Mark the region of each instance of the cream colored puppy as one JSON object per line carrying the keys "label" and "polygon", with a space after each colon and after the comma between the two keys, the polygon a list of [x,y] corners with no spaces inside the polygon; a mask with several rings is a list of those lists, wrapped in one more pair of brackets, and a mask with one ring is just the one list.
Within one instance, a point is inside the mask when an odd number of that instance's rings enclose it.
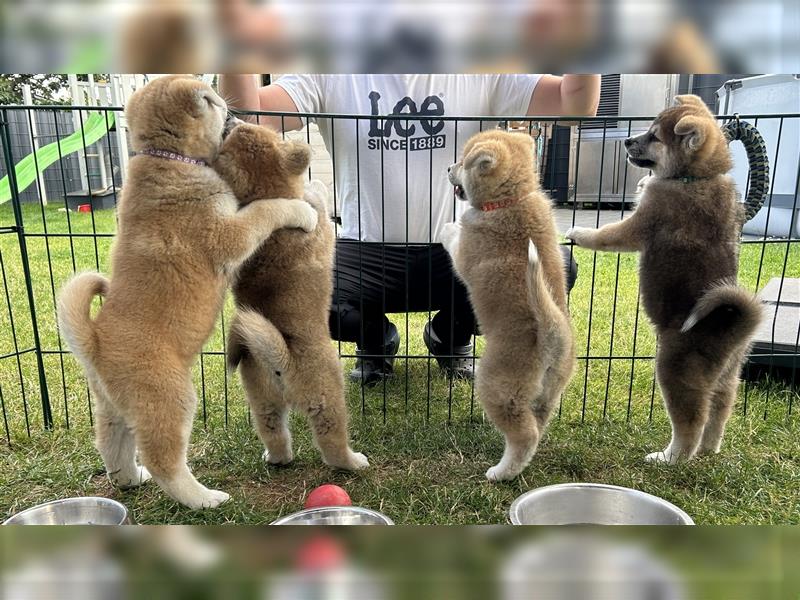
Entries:
{"label": "cream colored puppy", "polygon": [[488,130],[471,138],[464,148],[464,158],[449,169],[449,176],[458,196],[471,204],[458,225],[451,224],[443,231],[442,242],[451,256],[457,273],[465,283],[486,343],[476,374],[476,392],[489,418],[505,436],[506,444],[502,460],[485,473],[489,480],[509,480],[521,473],[529,463],[545,430],[552,411],[570,378],[574,365],[573,337],[567,309],[564,266],[550,204],[539,188],[531,139],[527,135]]}
{"label": "cream colored puppy", "polygon": [[[83,273],[70,280],[59,294],[58,311],[60,331],[83,368],[96,405],[96,444],[112,482],[122,487],[137,486],[151,477],[175,500],[192,508],[213,508],[229,498],[227,493],[206,488],[195,479],[185,460],[197,401],[190,371],[221,310],[229,275],[277,228],[290,227],[314,230],[318,213],[305,201],[284,199],[252,203],[240,209],[232,190],[209,165],[218,153],[224,134],[227,111],[225,103],[211,88],[192,78],[174,76],[157,79],[132,95],[126,110],[133,149],[140,154],[132,159],[118,211],[119,227],[112,254],[112,280],[97,273]],[[94,319],[90,316],[91,302],[98,293],[105,301]],[[136,448],[143,466],[136,464]]]}

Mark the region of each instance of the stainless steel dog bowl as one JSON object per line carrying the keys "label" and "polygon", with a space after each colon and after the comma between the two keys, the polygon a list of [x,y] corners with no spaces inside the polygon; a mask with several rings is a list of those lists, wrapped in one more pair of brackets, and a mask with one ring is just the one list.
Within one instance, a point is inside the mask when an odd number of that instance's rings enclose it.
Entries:
{"label": "stainless steel dog bowl", "polygon": [[693,521],[683,510],[660,498],[637,490],[612,485],[583,483],[570,483],[542,487],[525,493],[513,502],[510,509],[510,521],[516,525],[559,525],[582,524],[609,525],[694,525]]}
{"label": "stainless steel dog bowl", "polygon": [[131,523],[126,507],[120,503],[113,500],[101,497],[76,497],[53,501],[35,506],[18,513],[5,521],[3,525],[122,525]]}
{"label": "stainless steel dog bowl", "polygon": [[356,506],[330,506],[303,510],[280,518],[273,522],[272,525],[394,525],[393,521],[388,517],[376,511]]}

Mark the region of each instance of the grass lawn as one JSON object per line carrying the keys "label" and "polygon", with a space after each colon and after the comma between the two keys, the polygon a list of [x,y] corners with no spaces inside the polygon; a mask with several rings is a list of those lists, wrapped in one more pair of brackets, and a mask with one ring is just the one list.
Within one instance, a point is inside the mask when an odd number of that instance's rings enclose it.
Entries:
{"label": "grass lawn", "polygon": [[[669,426],[653,376],[654,335],[637,302],[636,256],[575,251],[581,269],[570,303],[580,361],[559,411],[530,468],[518,480],[503,484],[487,484],[483,474],[502,455],[502,438],[483,416],[470,384],[444,379],[433,360],[398,360],[396,376],[385,386],[363,391],[355,384],[348,388],[353,446],[368,455],[373,467],[360,474],[334,472],[323,465],[302,419],[292,420],[297,460],[287,468],[268,468],[260,461],[262,447],[250,425],[238,377],[226,374],[223,363],[223,324],[230,317],[231,301],[194,372],[201,401],[190,452],[190,463],[201,482],[231,492],[233,500],[216,511],[192,512],[172,502],[151,483],[136,491],[119,492],[108,485],[100,458],[92,444],[90,403],[80,370],[70,355],[61,354],[53,304],[54,293],[74,269],[107,269],[111,238],[82,237],[88,233],[112,234],[116,226],[112,210],[68,215],[53,205],[42,212],[38,206],[24,206],[24,218],[36,314],[55,429],[44,432],[31,317],[16,233],[0,233],[0,256],[4,278],[0,295],[0,360],[0,395],[3,411],[0,454],[0,514],[2,518],[35,503],[76,494],[108,495],[126,503],[138,523],[265,523],[300,508],[307,492],[324,481],[345,486],[355,503],[383,511],[400,524],[502,523],[512,499],[531,487],[569,481],[593,481],[629,486],[662,496],[684,508],[698,523],[800,523],[800,440],[796,410],[800,395],[778,381],[744,385],[720,455],[671,468],[644,464],[643,455],[663,448],[669,440]],[[747,244],[742,250],[740,280],[751,289],[760,289],[773,276],[800,277],[800,244]],[[427,354],[420,334],[428,314],[393,315],[404,342],[400,353]],[[14,224],[10,206],[1,206],[0,228]],[[73,233],[72,237],[39,237],[46,227],[49,234]],[[354,347],[343,343],[342,354],[353,354]],[[351,369],[352,359],[343,360],[345,370]]]}

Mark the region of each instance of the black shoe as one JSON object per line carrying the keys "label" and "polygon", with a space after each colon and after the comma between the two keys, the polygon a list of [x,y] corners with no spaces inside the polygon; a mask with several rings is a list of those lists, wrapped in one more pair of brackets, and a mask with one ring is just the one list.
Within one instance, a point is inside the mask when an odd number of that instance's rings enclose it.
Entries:
{"label": "black shoe", "polygon": [[385,336],[385,346],[375,349],[356,349],[356,355],[372,355],[372,357],[362,358],[357,358],[355,367],[350,373],[350,381],[359,382],[366,386],[374,385],[393,373],[393,364],[400,345],[400,337],[396,326],[390,322],[388,331]]}
{"label": "black shoe", "polygon": [[[474,369],[476,360],[473,356],[473,347],[472,343],[462,346],[454,346],[452,352],[448,352],[446,345],[441,341],[433,330],[429,321],[425,326],[423,332],[423,340],[430,353],[434,355],[440,367],[445,373],[454,378],[474,379]],[[453,355],[452,359],[447,355]]]}

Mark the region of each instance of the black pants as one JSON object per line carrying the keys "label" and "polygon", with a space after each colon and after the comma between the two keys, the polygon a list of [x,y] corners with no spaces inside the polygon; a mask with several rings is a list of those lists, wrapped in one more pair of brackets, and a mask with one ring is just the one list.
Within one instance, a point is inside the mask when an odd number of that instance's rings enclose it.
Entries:
{"label": "black pants", "polygon": [[[439,339],[449,345],[452,336],[453,346],[465,346],[477,329],[477,323],[470,304],[467,291],[452,269],[450,258],[441,244],[387,244],[338,239],[336,243],[336,258],[333,276],[334,290],[330,315],[330,328],[332,337],[337,340],[357,343],[360,348],[369,350],[383,347],[389,323],[385,313],[414,312],[433,312],[432,327]],[[570,258],[569,247],[563,246],[567,274],[567,289],[571,290],[577,276],[577,264]]]}

